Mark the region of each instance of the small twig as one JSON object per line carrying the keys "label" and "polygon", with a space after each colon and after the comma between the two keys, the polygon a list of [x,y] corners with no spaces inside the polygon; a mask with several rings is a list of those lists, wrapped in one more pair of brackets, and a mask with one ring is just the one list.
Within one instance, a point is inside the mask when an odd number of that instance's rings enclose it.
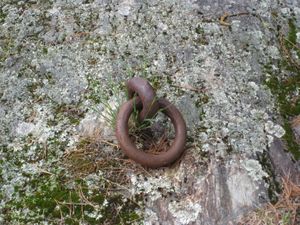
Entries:
{"label": "small twig", "polygon": [[55,176],[53,175],[56,175],[48,171],[43,169],[36,166],[35,166],[38,171],[43,174],[51,175]]}
{"label": "small twig", "polygon": [[112,181],[104,177],[102,177],[102,179],[109,183],[113,184],[123,189],[124,190],[128,191],[130,194],[130,190],[124,186],[118,183]]}
{"label": "small twig", "polygon": [[230,13],[225,12],[223,16],[221,16],[219,21],[221,25],[226,26],[231,26],[231,24],[225,21],[228,19],[226,18],[233,17],[244,15],[252,15],[248,12],[243,12],[232,14],[228,14]]}
{"label": "small twig", "polygon": [[63,215],[62,210],[61,210],[59,205],[60,205],[58,201],[55,199],[54,200],[59,208],[60,216],[60,224],[63,224],[64,219],[63,221]]}
{"label": "small twig", "polygon": [[225,22],[229,15],[230,14],[226,13],[224,15],[220,17],[220,21],[219,21],[221,25],[226,26],[231,26],[231,24],[226,22]]}
{"label": "small twig", "polygon": [[180,85],[173,84],[170,86],[177,87],[190,90],[198,93],[200,92],[204,92],[207,90],[204,88],[197,88],[192,86],[188,84]]}
{"label": "small twig", "polygon": [[239,12],[241,13],[236,13],[228,15],[228,17],[233,17],[245,15],[250,15],[257,16],[254,14],[249,13],[251,12]]}
{"label": "small twig", "polygon": [[295,44],[285,37],[283,38],[288,42],[295,48],[299,50],[300,50],[300,47],[299,47]]}
{"label": "small twig", "polygon": [[97,208],[97,206],[95,205],[87,199],[87,198],[84,194],[80,185],[79,185],[78,189],[79,193],[78,193],[81,200],[83,200],[83,202],[84,202],[88,205],[92,206],[93,208]]}
{"label": "small twig", "polygon": [[287,60],[297,68],[300,69],[300,64],[295,60],[291,54],[291,53],[287,48],[285,45],[284,40],[286,40],[286,39],[282,33],[281,31],[279,34],[279,42],[281,49],[283,52]]}
{"label": "small twig", "polygon": [[101,140],[100,142],[110,145],[114,147],[119,148],[119,145],[113,143],[105,140]]}
{"label": "small twig", "polygon": [[55,200],[58,204],[63,205],[70,206],[74,205],[81,206],[88,206],[91,204],[85,203],[81,203],[67,202],[63,202],[56,200]]}

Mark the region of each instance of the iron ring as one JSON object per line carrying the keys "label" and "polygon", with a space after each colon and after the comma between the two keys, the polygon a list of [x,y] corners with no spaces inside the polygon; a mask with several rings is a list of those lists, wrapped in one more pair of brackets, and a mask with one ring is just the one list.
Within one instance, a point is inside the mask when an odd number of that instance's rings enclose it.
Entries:
{"label": "iron ring", "polygon": [[128,90],[128,95],[129,99],[133,98],[135,93],[137,93],[140,98],[142,102],[142,109],[140,113],[139,114],[139,122],[145,121],[143,120],[147,118],[152,118],[157,112],[159,108],[158,104],[156,100],[156,95],[154,90],[148,81],[145,80],[139,77],[134,77],[127,81],[126,85]]}
{"label": "iron ring", "polygon": [[181,114],[177,108],[167,100],[163,98],[157,100],[157,104],[164,114],[170,118],[174,126],[175,132],[175,138],[168,151],[156,155],[144,152],[138,149],[135,144],[131,140],[129,135],[129,131],[128,122],[131,114],[132,114],[134,107],[142,107],[142,100],[138,97],[128,101],[121,106],[118,113],[117,117],[116,126],[116,136],[118,140],[119,144],[121,148],[128,157],[140,164],[146,167],[152,168],[156,168],[165,166],[169,165],[177,160],[181,156],[185,149],[186,133],[186,125],[184,120]]}

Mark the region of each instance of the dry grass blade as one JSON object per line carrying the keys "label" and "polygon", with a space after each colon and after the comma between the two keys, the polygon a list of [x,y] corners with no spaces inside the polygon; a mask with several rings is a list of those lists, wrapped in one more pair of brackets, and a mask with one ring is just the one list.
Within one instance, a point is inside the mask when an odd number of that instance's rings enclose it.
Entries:
{"label": "dry grass blade", "polygon": [[145,173],[145,169],[134,163],[130,159],[125,159],[123,154],[120,150],[118,145],[113,142],[113,141],[102,138],[101,132],[99,131],[94,134],[82,138],[80,142],[72,149],[71,149],[63,155],[62,164],[68,171],[72,175],[72,179],[82,179],[90,174],[99,172],[102,174],[100,178],[104,180],[106,190],[126,190],[127,185],[130,183],[129,175],[133,173],[140,174]]}
{"label": "dry grass blade", "polygon": [[[291,44],[289,40],[286,38],[285,37],[283,33],[281,32],[279,32],[279,41],[280,47],[287,61],[297,68],[300,69],[300,65],[298,61],[294,59],[294,57],[292,55],[290,50],[286,47],[286,43],[284,42],[288,41]],[[293,45],[294,47],[298,48],[297,46]]]}
{"label": "dry grass blade", "polygon": [[147,151],[148,153],[157,154],[158,154],[162,152],[166,152],[170,146],[170,145],[167,134],[165,132],[162,136],[162,137],[159,138],[158,143],[154,142],[151,143],[150,147]]}
{"label": "dry grass blade", "polygon": [[266,225],[273,224],[292,225],[296,225],[300,223],[300,185],[293,183],[288,177],[282,178],[283,191],[278,201],[274,204],[268,204],[263,208],[249,214],[245,217],[240,220],[239,225],[259,225],[257,224]]}

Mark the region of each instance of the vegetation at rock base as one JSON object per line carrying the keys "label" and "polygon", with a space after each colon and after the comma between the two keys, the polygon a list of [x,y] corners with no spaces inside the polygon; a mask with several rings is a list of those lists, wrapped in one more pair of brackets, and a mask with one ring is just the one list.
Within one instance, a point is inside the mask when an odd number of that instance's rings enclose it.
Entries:
{"label": "vegetation at rock base", "polygon": [[77,180],[73,187],[68,187],[64,181],[53,175],[42,175],[44,176],[31,181],[34,190],[31,194],[26,194],[17,200],[13,200],[6,205],[4,218],[6,222],[11,223],[16,222],[22,224],[26,224],[39,222],[43,220],[55,224],[59,223],[68,224],[79,224],[83,222],[87,222],[90,224],[132,224],[132,222],[138,220],[139,216],[133,211],[136,207],[136,203],[125,198],[121,195],[116,194],[112,195],[98,189],[92,189],[87,186],[87,183],[81,180]]}
{"label": "vegetation at rock base", "polygon": [[[290,124],[290,120],[295,116],[300,115],[300,98],[298,93],[300,85],[300,48],[296,41],[296,37],[297,29],[295,25],[294,20],[290,19],[288,22],[289,28],[288,34],[284,35],[280,28],[279,32],[278,37],[282,55],[283,58],[279,61],[277,66],[279,70],[274,70],[271,64],[265,66],[266,72],[272,76],[267,78],[266,84],[270,88],[272,93],[277,97],[278,107],[279,105],[279,110],[284,122],[284,128],[286,132],[284,138],[286,142],[288,149],[293,155],[296,160],[300,159],[300,147],[295,141],[292,129]],[[297,58],[291,54],[296,52]]]}
{"label": "vegetation at rock base", "polygon": [[287,177],[282,179],[283,187],[283,191],[279,199],[280,200],[273,204],[268,204],[263,208],[257,210],[251,213],[240,220],[238,224],[241,225],[247,224],[248,225],[259,225],[257,224],[264,225],[275,224],[290,225],[294,225],[299,224],[300,220],[300,201],[299,203],[300,195],[300,186],[294,183]]}

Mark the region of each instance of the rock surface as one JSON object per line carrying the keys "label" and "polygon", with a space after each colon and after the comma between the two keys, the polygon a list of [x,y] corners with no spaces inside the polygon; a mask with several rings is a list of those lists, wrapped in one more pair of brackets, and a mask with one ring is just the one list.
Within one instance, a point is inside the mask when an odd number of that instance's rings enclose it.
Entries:
{"label": "rock surface", "polygon": [[[43,211],[36,210],[37,197],[44,196],[41,201],[47,201],[43,191],[49,186],[51,194],[57,187],[56,175],[68,176],[68,170],[62,165],[66,152],[78,146],[83,137],[100,135],[115,144],[112,113],[125,99],[123,82],[133,76],[142,76],[149,80],[156,89],[159,96],[165,96],[179,108],[186,120],[188,129],[188,148],[181,160],[168,168],[127,173],[128,181],[125,188],[132,198],[138,196],[141,207],[132,209],[140,219],[131,221],[130,216],[122,218],[126,223],[159,224],[235,224],[239,217],[251,210],[271,200],[276,193],[275,174],[285,174],[284,167],[279,172],[271,166],[281,163],[281,157],[268,157],[272,152],[286,154],[281,148],[277,151],[272,145],[286,134],[280,119],[276,98],[265,84],[270,74],[264,69],[268,65],[276,72],[276,63],[283,57],[278,41],[277,25],[287,26],[290,20],[294,20],[296,28],[300,30],[300,4],[299,0],[225,1],[192,0],[186,1],[87,0],[15,1],[1,0],[0,7],[0,182],[0,223],[55,223],[59,221],[76,221],[76,215],[62,219],[59,214],[64,215],[63,205],[70,200],[53,194],[49,199],[57,199]],[[109,200],[94,201],[97,207],[88,208],[78,219],[82,224],[103,221],[107,207],[115,207]],[[101,167],[82,178],[87,186],[87,196],[94,189],[99,192],[105,170]],[[57,189],[62,193],[73,186],[65,184]],[[115,151],[110,144],[103,151]],[[293,170],[296,175],[299,168],[293,165]],[[46,182],[37,181],[45,176]],[[294,163],[290,156],[288,162]]]}

